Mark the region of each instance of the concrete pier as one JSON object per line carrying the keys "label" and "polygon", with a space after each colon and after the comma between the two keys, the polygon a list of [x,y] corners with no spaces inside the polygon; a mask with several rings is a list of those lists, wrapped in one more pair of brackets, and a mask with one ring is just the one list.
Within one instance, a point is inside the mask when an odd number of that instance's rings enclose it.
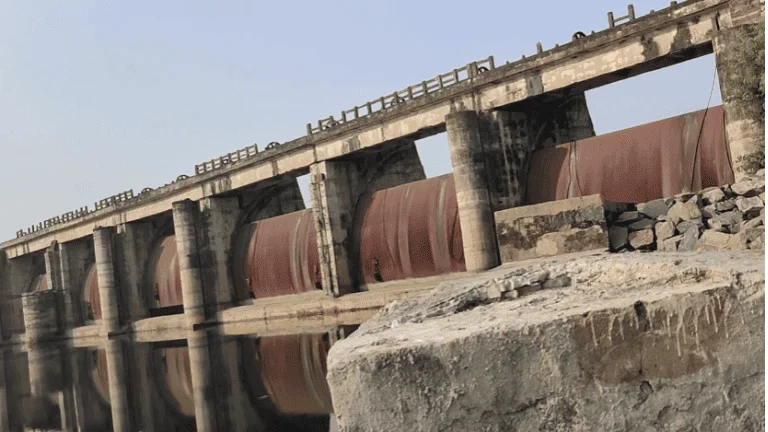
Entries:
{"label": "concrete pier", "polygon": [[369,196],[377,191],[424,179],[425,175],[414,141],[407,138],[390,143],[387,149],[367,152],[358,157],[325,161],[310,166],[311,183],[310,188],[321,267],[323,288],[329,295],[340,296],[354,291],[356,283],[352,268],[353,262],[352,250],[353,242],[352,230],[358,205],[362,197]]}
{"label": "concrete pier", "polygon": [[115,332],[120,328],[119,290],[116,283],[116,279],[114,261],[114,239],[115,229],[111,227],[106,228],[98,228],[93,231],[95,259],[99,289],[102,317],[102,327],[105,335]]}
{"label": "concrete pier", "polygon": [[236,300],[234,281],[230,264],[232,254],[233,238],[241,214],[240,201],[237,197],[213,197],[200,200],[202,246],[208,253],[201,255],[201,276],[204,289],[213,290],[212,301],[216,309],[231,306]]}
{"label": "concrete pier", "polygon": [[446,119],[449,147],[454,173],[465,260],[467,271],[472,272],[483,271],[499,265],[498,253],[496,243],[493,213],[490,200],[488,182],[486,175],[483,139],[488,130],[481,130],[481,121],[476,111],[463,111],[449,114]]}
{"label": "concrete pier", "polygon": [[755,53],[746,43],[757,49],[763,49],[765,40],[749,40],[757,34],[758,27],[764,27],[764,16],[757,24],[746,23],[736,27],[722,28],[713,39],[713,44],[721,94],[725,116],[725,130],[736,182],[749,174],[744,166],[744,158],[758,151],[765,140],[765,121],[760,98],[751,99],[750,96],[756,94],[759,78],[753,73],[755,68],[764,69],[764,64],[750,65]]}
{"label": "concrete pier", "polygon": [[201,276],[200,253],[198,246],[196,220],[199,215],[199,203],[189,200],[173,203],[173,218],[178,254],[178,263],[180,271],[183,299],[184,312],[189,326],[201,323],[206,319],[206,305]]}
{"label": "concrete pier", "polygon": [[149,316],[149,306],[154,300],[152,296],[152,286],[146,282],[147,267],[152,249],[154,236],[158,233],[154,223],[146,221],[128,223],[118,226],[117,235],[115,240],[116,268],[121,297],[123,301],[123,309],[120,314],[128,321],[135,321]]}
{"label": "concrete pier", "polygon": [[83,309],[83,291],[85,279],[87,275],[88,265],[94,261],[93,248],[90,242],[86,239],[69,242],[60,243],[58,252],[60,264],[61,288],[64,293],[64,301],[65,307],[63,321],[65,324],[65,328],[71,328],[82,324],[86,318]]}

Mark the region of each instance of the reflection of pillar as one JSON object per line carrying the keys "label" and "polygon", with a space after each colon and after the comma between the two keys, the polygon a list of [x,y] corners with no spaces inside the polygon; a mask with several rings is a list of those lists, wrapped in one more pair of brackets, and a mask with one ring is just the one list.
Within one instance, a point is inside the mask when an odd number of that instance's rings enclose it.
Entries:
{"label": "reflection of pillar", "polygon": [[450,114],[445,118],[458,204],[466,266],[468,272],[483,271],[499,265],[498,249],[496,244],[494,219],[488,189],[488,180],[485,174],[485,167],[482,137],[485,133],[481,128],[478,112],[464,111]]}
{"label": "reflection of pillar", "polygon": [[115,278],[113,238],[115,230],[111,227],[95,229],[93,233],[97,276],[98,280],[103,331],[107,334],[115,332],[120,329],[119,300],[119,293]]}
{"label": "reflection of pillar", "polygon": [[178,253],[178,263],[181,279],[184,311],[188,324],[192,326],[203,322],[207,318],[205,297],[201,278],[200,263],[200,252],[198,248],[196,221],[199,215],[199,203],[189,200],[173,203],[173,220]]}
{"label": "reflection of pillar", "polygon": [[204,331],[192,332],[188,338],[188,345],[190,361],[190,367],[192,382],[195,405],[195,417],[198,432],[209,432],[217,431],[216,398],[213,380],[213,374],[209,354],[208,334]]}
{"label": "reflection of pillar", "polygon": [[108,339],[106,346],[106,353],[110,400],[113,429],[116,432],[131,432],[130,409],[128,393],[128,385],[126,377],[126,368],[123,349],[123,344],[120,340],[114,339]]}
{"label": "reflection of pillar", "polygon": [[20,355],[7,351],[0,351],[0,431],[18,432],[22,432],[24,429],[21,410],[22,399],[19,367]]}

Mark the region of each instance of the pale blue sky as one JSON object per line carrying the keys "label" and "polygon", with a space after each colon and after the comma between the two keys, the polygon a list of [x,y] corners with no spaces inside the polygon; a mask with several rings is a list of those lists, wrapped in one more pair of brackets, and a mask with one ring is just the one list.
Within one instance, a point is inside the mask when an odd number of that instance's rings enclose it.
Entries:
{"label": "pale blue sky", "polygon": [[[484,2],[383,0],[374,2],[356,1],[84,1],[0,0],[0,240],[11,239],[17,230],[125,190],[161,186],[181,174],[191,174],[195,164],[254,143],[283,142],[303,135],[307,123],[493,54],[498,65],[534,53],[537,40],[547,48],[569,41],[575,31],[603,30],[607,25],[606,12],[626,13],[624,1],[488,1]],[[588,103],[598,134],[706,107],[714,70],[712,55],[588,92]],[[449,172],[451,168],[444,135],[419,141],[419,150],[429,177]],[[634,2],[637,15],[669,5],[667,0]],[[711,105],[721,103],[717,83]]]}

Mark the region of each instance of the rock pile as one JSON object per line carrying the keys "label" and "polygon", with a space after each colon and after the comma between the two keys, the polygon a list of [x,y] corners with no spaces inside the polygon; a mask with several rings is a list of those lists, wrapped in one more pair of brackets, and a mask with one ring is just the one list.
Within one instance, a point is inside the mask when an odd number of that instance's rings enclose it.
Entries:
{"label": "rock pile", "polygon": [[685,251],[764,249],[765,211],[765,191],[764,170],[759,170],[754,176],[725,187],[712,187],[696,193],[681,194],[669,199],[661,199],[636,205],[636,209],[625,211],[612,221],[609,231],[610,245],[612,251],[633,250]]}

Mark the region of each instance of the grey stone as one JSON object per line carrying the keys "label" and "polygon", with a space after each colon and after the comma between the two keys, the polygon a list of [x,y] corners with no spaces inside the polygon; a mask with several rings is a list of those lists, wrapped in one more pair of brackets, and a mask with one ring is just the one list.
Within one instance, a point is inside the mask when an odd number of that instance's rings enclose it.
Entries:
{"label": "grey stone", "polygon": [[744,228],[740,230],[737,234],[733,236],[730,242],[730,250],[743,250],[748,249],[748,245],[752,242],[761,237],[764,237],[764,226],[757,227],[749,228]]}
{"label": "grey stone", "polygon": [[746,179],[739,182],[735,183],[730,186],[731,189],[735,194],[747,197],[752,197],[756,196],[765,191],[765,181],[762,179]]}
{"label": "grey stone", "polygon": [[629,224],[629,229],[635,231],[653,228],[655,221],[651,219],[644,218]]}
{"label": "grey stone", "polygon": [[762,193],[758,195],[760,199],[764,202],[765,202],[765,192],[762,192]]}
{"label": "grey stone", "polygon": [[737,225],[741,223],[743,219],[743,215],[739,210],[734,210],[729,212],[719,214],[712,218],[707,221],[708,226],[713,229],[716,229],[736,224]]}
{"label": "grey stone", "polygon": [[628,224],[635,221],[639,220],[641,217],[638,211],[626,211],[619,216],[615,222],[617,224]]}
{"label": "grey stone", "polygon": [[725,201],[717,203],[715,207],[718,212],[723,212],[728,211],[736,207],[735,200],[731,199]]}
{"label": "grey stone", "polygon": [[686,203],[678,202],[670,208],[668,215],[671,221],[676,224],[682,221],[700,218],[701,217],[701,213],[698,207],[695,203],[689,202]]}
{"label": "grey stone", "polygon": [[681,230],[682,238],[680,243],[678,246],[678,251],[693,251],[695,247],[698,240],[699,235],[699,231],[697,227],[692,225],[683,232]]}
{"label": "grey stone", "polygon": [[637,204],[637,211],[642,214],[652,219],[658,218],[659,216],[667,214],[669,210],[669,206],[666,199],[659,199],[645,203]]}
{"label": "grey stone", "polygon": [[762,200],[758,197],[741,197],[736,199],[736,204],[739,209],[742,213],[759,213],[760,209],[764,208],[764,204]]}
{"label": "grey stone", "polygon": [[749,243],[748,248],[754,250],[765,250],[765,245],[764,240],[765,242],[764,232],[763,235],[761,235],[757,237]]}
{"label": "grey stone", "polygon": [[686,201],[686,203],[691,203],[695,204],[698,208],[703,207],[704,203],[700,195],[696,194]]}
{"label": "grey stone", "polygon": [[609,239],[612,250],[616,250],[620,249],[626,245],[628,241],[628,231],[627,227],[619,226],[613,226],[609,228]]}
{"label": "grey stone", "polygon": [[755,174],[756,177],[763,178],[765,177],[765,170],[763,169],[759,169]]}
{"label": "grey stone", "polygon": [[682,234],[677,236],[671,237],[663,241],[657,243],[657,251],[669,252],[673,252],[677,251],[679,245],[683,238]]}
{"label": "grey stone", "polygon": [[727,224],[717,218],[712,218],[707,220],[707,227],[711,230],[713,230],[721,232],[725,232],[729,230],[728,228],[730,224]]}
{"label": "grey stone", "polygon": [[648,248],[653,245],[654,241],[654,237],[653,230],[649,229],[645,229],[639,231],[631,232],[628,237],[630,245],[635,249],[641,249]]}
{"label": "grey stone", "polygon": [[701,219],[696,219],[694,220],[683,221],[676,225],[677,232],[683,233],[689,229],[695,229],[699,231],[704,227],[703,223],[702,223]]}
{"label": "grey stone", "polygon": [[729,247],[731,239],[733,235],[715,231],[713,230],[705,230],[695,245],[694,250],[698,251],[721,250],[727,250]]}
{"label": "grey stone", "polygon": [[706,205],[707,204],[715,204],[722,201],[726,199],[725,193],[718,187],[712,187],[714,188],[709,188],[701,192],[701,195]]}
{"label": "grey stone", "polygon": [[757,227],[763,225],[764,225],[764,216],[759,216],[752,219],[744,221],[742,221],[740,225],[740,229],[745,229]]}
{"label": "grey stone", "polygon": [[666,221],[656,224],[655,227],[656,239],[657,243],[668,239],[674,236],[675,232],[675,225],[670,221]]}
{"label": "grey stone", "polygon": [[702,215],[703,218],[707,219],[715,217],[718,213],[716,209],[716,205],[715,204],[711,204],[701,208],[700,211]]}
{"label": "grey stone", "polygon": [[697,194],[690,192],[685,192],[677,194],[674,197],[677,202],[685,202],[692,198],[692,197]]}

